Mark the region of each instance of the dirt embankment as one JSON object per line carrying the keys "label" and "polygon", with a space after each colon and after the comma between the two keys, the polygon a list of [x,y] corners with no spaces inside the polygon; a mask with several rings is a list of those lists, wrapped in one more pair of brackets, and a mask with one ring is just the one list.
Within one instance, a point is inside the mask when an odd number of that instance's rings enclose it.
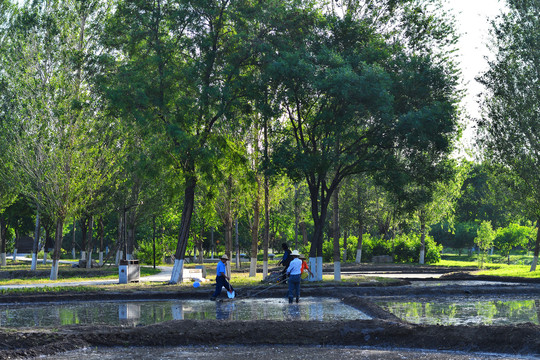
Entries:
{"label": "dirt embankment", "polygon": [[301,321],[288,322],[278,321],[252,321],[226,322],[217,320],[199,321],[190,320],[174,321],[144,327],[78,326],[63,327],[57,330],[0,332],[0,358],[4,359],[44,355],[91,346],[139,346],[212,345],[233,344],[258,345],[273,344],[383,346],[447,350],[482,351],[516,354],[537,354],[540,349],[540,328],[535,325],[489,327],[487,326],[470,327],[466,326],[428,326],[412,325],[386,320],[377,319],[366,321],[355,321],[323,322]]}

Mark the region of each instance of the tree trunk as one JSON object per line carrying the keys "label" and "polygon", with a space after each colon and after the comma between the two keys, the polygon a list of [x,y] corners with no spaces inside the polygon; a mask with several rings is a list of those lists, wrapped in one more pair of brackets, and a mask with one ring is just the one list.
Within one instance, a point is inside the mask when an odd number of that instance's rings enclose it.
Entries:
{"label": "tree trunk", "polygon": [[87,257],[86,268],[89,269],[92,267],[92,255],[94,242],[93,241],[93,231],[94,219],[92,214],[89,219],[88,228],[87,252]]}
{"label": "tree trunk", "polygon": [[76,259],[76,220],[77,219],[73,218],[73,228],[72,245],[72,258],[75,259]]}
{"label": "tree trunk", "polygon": [[49,252],[54,249],[54,240],[52,234],[54,230],[54,228],[53,230],[54,225],[47,222],[47,226],[45,228],[45,243],[43,247],[44,251],[43,264],[45,265],[47,261],[47,257]]}
{"label": "tree trunk", "polygon": [[299,221],[299,215],[298,196],[298,183],[295,183],[294,186],[295,190],[294,197],[294,202],[295,222],[295,249],[298,249],[298,245]]}
{"label": "tree trunk", "polygon": [[238,220],[236,217],[235,222],[235,241],[236,261],[236,269],[240,269],[240,258],[239,239],[238,224]]}
{"label": "tree trunk", "polygon": [[[263,240],[263,267],[262,278],[265,279],[268,275],[268,261],[269,239],[269,180],[266,171],[264,173],[264,213],[265,220]],[[263,131],[264,141],[264,148],[265,170],[269,169],[268,168],[268,160],[269,162],[268,153],[268,117],[264,115]]]}
{"label": "tree trunk", "polygon": [[81,218],[80,222],[81,232],[81,260],[87,260],[87,255],[86,257],[87,251],[87,246],[88,226],[88,221],[89,221],[88,217],[84,217],[86,218]]}
{"label": "tree trunk", "polygon": [[132,207],[129,211],[126,224],[127,228],[126,259],[131,261],[133,258],[133,254],[135,246],[136,238],[135,240],[136,226],[136,207]]}
{"label": "tree trunk", "polygon": [[301,223],[300,221],[300,226],[302,234],[302,242],[304,247],[307,246],[308,242],[307,230],[306,225],[304,221],[302,221]]}
{"label": "tree trunk", "polygon": [[118,266],[121,259],[122,259],[123,233],[123,215],[121,212],[119,215],[118,226],[118,230],[117,249],[115,261],[115,265]]}
{"label": "tree trunk", "polygon": [[253,205],[253,220],[251,230],[251,256],[249,277],[255,277],[256,275],[257,266],[258,244],[259,225],[260,219],[260,177],[258,174],[256,177],[256,192],[255,199]]}
{"label": "tree trunk", "polygon": [[32,258],[31,271],[36,271],[37,267],[37,257],[39,241],[40,233],[40,219],[39,215],[40,211],[40,207],[39,202],[37,206],[35,225],[34,236],[33,248],[32,253]]}
{"label": "tree trunk", "polygon": [[426,228],[425,221],[422,215],[420,218],[421,224],[420,228],[421,234],[421,244],[419,260],[419,264],[424,264],[425,262],[425,244]]}
{"label": "tree trunk", "polygon": [[214,233],[214,227],[211,227],[211,258],[213,261],[214,257],[215,250]]}
{"label": "tree trunk", "polygon": [[535,246],[534,250],[534,254],[533,259],[530,270],[532,272],[536,270],[536,266],[538,261],[538,258],[540,250],[540,219],[538,219],[537,222],[537,234]]}
{"label": "tree trunk", "polygon": [[0,266],[5,266],[7,265],[6,260],[6,243],[7,227],[7,223],[2,215],[0,217]]}
{"label": "tree trunk", "polygon": [[224,222],[225,232],[224,236],[225,244],[225,253],[229,259],[226,264],[227,276],[231,277],[230,276],[231,270],[230,270],[232,258],[233,240],[233,218],[231,205],[232,199],[231,200],[232,192],[232,176],[229,176],[227,184],[227,192],[225,208],[225,215]]}
{"label": "tree trunk", "polygon": [[20,233],[18,229],[15,229],[15,243],[13,255],[13,262],[15,262],[17,257],[17,249],[19,241],[20,235]]}
{"label": "tree trunk", "polygon": [[347,260],[348,255],[347,252],[348,231],[344,231],[343,251],[343,262],[346,262]]}
{"label": "tree trunk", "polygon": [[309,278],[310,281],[322,281],[322,259],[323,255],[322,252],[323,234],[324,220],[320,218],[315,221],[314,232],[310,250],[310,268],[315,276]]}
{"label": "tree trunk", "polygon": [[104,217],[100,216],[99,221],[99,237],[100,241],[99,250],[99,262],[100,266],[103,266],[104,265],[103,261],[104,245],[104,227],[103,218]]}
{"label": "tree trunk", "polygon": [[176,284],[182,280],[183,265],[185,256],[185,253],[189,237],[190,225],[194,207],[196,180],[193,171],[186,180],[186,185],[184,197],[184,205],[182,214],[177,246],[175,256],[175,261],[170,281],[171,284]]}
{"label": "tree trunk", "polygon": [[363,237],[364,227],[362,219],[359,219],[359,230],[357,247],[356,252],[356,257],[355,261],[358,265],[359,264],[361,263],[362,251],[363,241]]}
{"label": "tree trunk", "polygon": [[328,194],[319,198],[318,193],[319,189],[310,185],[310,192],[312,215],[314,222],[314,230],[310,252],[310,267],[314,275],[313,277],[309,277],[309,281],[322,281],[322,275],[323,271],[322,267],[323,263],[323,254],[322,250],[323,240],[323,232],[324,224],[326,220],[328,204]]}
{"label": "tree trunk", "polygon": [[335,191],[333,195],[333,250],[334,272],[334,281],[341,281],[341,273],[340,250],[339,242],[340,236],[339,211],[339,186]]}
{"label": "tree trunk", "polygon": [[200,264],[203,264],[203,243],[205,226],[204,219],[203,220],[203,224],[201,225],[199,237],[198,248],[199,255],[198,259]]}
{"label": "tree trunk", "polygon": [[52,264],[50,276],[50,280],[58,280],[58,268],[60,256],[62,241],[63,221],[62,217],[57,220],[56,227],[55,242],[53,255],[52,260]]}

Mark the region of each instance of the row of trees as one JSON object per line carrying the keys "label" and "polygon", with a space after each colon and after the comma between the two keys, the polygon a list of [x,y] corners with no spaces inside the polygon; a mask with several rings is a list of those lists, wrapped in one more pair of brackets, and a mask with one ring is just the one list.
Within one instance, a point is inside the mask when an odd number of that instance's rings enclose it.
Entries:
{"label": "row of trees", "polygon": [[[441,11],[436,0],[412,1],[252,1],[207,0],[29,1],[22,5],[2,0],[0,35],[0,109],[2,157],[0,212],[20,198],[31,203],[36,213],[35,254],[41,219],[54,226],[55,241],[51,279],[56,279],[65,221],[80,219],[81,229],[113,214],[117,221],[117,248],[132,257],[138,226],[149,223],[153,234],[177,232],[171,283],[179,282],[188,246],[201,247],[209,228],[222,228],[226,253],[232,254],[234,220],[242,219],[251,236],[251,272],[254,276],[258,249],[263,248],[263,275],[267,274],[270,235],[290,231],[282,206],[293,198],[294,229],[304,230],[310,242],[310,261],[316,280],[322,279],[323,235],[331,217],[335,267],[339,278],[341,222],[348,216],[354,218],[359,238],[372,226],[371,218],[386,216],[385,222],[376,222],[381,233],[388,233],[391,224],[412,224],[416,218],[423,245],[429,226],[451,213],[464,177],[448,158],[458,139],[458,72],[451,53],[456,40],[451,19]],[[349,209],[341,199],[356,199]],[[393,210],[384,213],[381,198]],[[87,254],[92,248],[90,240],[84,247]],[[422,247],[419,262],[425,261]]]}

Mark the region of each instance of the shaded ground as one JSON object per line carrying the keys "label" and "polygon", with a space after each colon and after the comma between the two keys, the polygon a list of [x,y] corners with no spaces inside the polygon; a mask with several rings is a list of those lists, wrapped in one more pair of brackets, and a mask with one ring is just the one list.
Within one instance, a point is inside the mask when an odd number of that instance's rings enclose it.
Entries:
{"label": "shaded ground", "polygon": [[[525,295],[540,298],[540,286],[533,284],[521,284],[514,286],[458,286],[416,287],[406,286],[407,282],[402,281],[390,286],[374,286],[364,283],[335,286],[305,285],[302,293],[306,296],[335,297],[371,316],[374,320],[334,321],[329,322],[309,321],[231,321],[209,320],[181,320],[140,327],[112,326],[67,326],[51,329],[0,329],[0,359],[30,357],[89,347],[128,346],[236,345],[319,345],[400,347],[421,349],[492,352],[509,354],[540,355],[540,326],[532,324],[501,326],[440,326],[407,324],[374,304],[371,300],[396,297],[416,299],[420,297],[435,298],[448,295],[455,295],[482,297],[506,294]],[[203,299],[209,297],[210,287],[180,291],[174,286],[162,286],[158,290],[104,291],[81,293],[60,293],[1,295],[1,303],[41,302],[98,299]],[[264,293],[263,297],[282,297],[286,286],[279,286]],[[236,289],[239,296],[247,296],[250,288]],[[452,279],[460,278],[453,274]]]}

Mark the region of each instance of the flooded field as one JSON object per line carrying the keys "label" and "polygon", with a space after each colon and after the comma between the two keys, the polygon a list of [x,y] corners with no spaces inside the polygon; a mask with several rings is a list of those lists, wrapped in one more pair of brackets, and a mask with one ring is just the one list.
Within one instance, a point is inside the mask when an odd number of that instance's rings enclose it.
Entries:
{"label": "flooded field", "polygon": [[540,324],[540,299],[506,299],[502,298],[498,300],[472,299],[455,298],[453,299],[440,299],[425,301],[385,301],[377,302],[378,305],[405,321],[417,324],[442,325],[511,325],[525,323]]}
{"label": "flooded field", "polygon": [[333,298],[311,298],[307,297],[301,299],[299,304],[289,305],[286,299],[258,299],[236,300],[228,302],[214,302],[207,300],[132,301],[82,302],[61,302],[57,303],[16,305],[0,305],[0,327],[43,327],[78,324],[85,325],[105,324],[110,325],[148,325],[171,320],[210,320],[214,319],[225,320],[314,320],[318,321],[371,319],[364,313]]}

